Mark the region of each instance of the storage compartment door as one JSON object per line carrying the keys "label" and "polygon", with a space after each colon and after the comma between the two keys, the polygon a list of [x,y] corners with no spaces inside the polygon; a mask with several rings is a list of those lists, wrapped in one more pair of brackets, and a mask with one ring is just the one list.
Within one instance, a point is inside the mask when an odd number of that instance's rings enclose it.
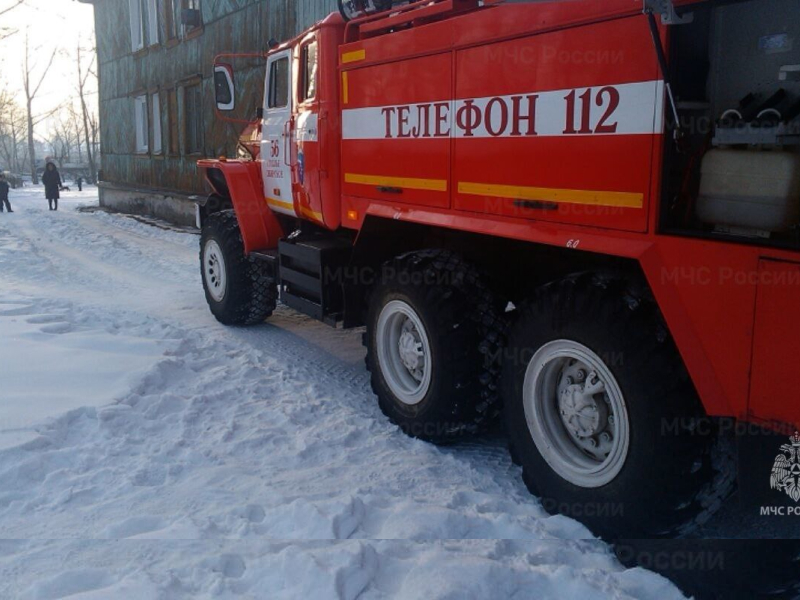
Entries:
{"label": "storage compartment door", "polygon": [[762,260],[759,265],[759,284],[755,320],[754,345],[750,402],[750,413],[758,419],[792,424],[800,430],[800,320],[798,316],[800,309],[800,264],[767,260]]}
{"label": "storage compartment door", "polygon": [[664,87],[646,17],[640,16],[584,26],[457,52],[456,97],[454,108],[455,149],[453,183],[456,208],[467,211],[635,231],[646,231],[654,147],[662,143]]}
{"label": "storage compartment door", "polygon": [[450,113],[452,93],[452,54],[439,55],[344,71],[342,75],[342,162],[344,195],[390,201],[395,203],[449,208],[450,198],[449,172],[450,158]]}

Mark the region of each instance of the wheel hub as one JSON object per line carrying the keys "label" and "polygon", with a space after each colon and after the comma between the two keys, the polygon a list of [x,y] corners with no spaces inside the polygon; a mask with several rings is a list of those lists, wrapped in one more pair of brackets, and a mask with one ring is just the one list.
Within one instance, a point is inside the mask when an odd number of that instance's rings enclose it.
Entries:
{"label": "wheel hub", "polygon": [[422,375],[420,368],[424,361],[424,354],[423,345],[413,330],[413,324],[407,320],[398,343],[398,348],[401,360],[408,371],[418,380],[422,380]]}
{"label": "wheel hub", "polygon": [[605,385],[598,375],[596,371],[587,371],[587,367],[578,361],[566,368],[562,374],[559,387],[558,403],[561,419],[567,432],[578,447],[598,460],[604,460],[608,455],[613,437],[612,432],[613,418],[609,420],[610,412],[605,391]]}
{"label": "wheel hub", "polygon": [[595,401],[592,395],[587,393],[585,386],[571,385],[562,391],[559,401],[562,419],[567,430],[577,439],[583,439],[594,435],[602,430],[606,423],[606,415],[603,414],[602,405]]}

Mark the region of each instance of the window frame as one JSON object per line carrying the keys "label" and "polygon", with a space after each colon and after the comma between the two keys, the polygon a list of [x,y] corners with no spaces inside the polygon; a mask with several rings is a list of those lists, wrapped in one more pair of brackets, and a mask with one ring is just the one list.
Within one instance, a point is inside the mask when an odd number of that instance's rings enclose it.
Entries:
{"label": "window frame", "polygon": [[[183,138],[185,155],[202,155],[204,150],[203,113],[203,105],[202,80],[194,83],[188,83],[183,86],[183,125],[184,133]],[[191,143],[193,134],[191,118],[196,117],[197,121],[194,134],[197,134],[197,146],[193,147]],[[193,107],[195,110],[190,110],[189,104],[191,95],[196,95],[197,105]]]}
{"label": "window frame", "polygon": [[[298,91],[298,100],[300,104],[312,102],[316,100],[319,90],[319,44],[315,37],[302,44],[300,51],[300,60],[301,72],[297,82],[300,87]],[[313,88],[309,72],[309,49],[314,46],[315,67],[313,71]]]}
{"label": "window frame", "polygon": [[162,0],[162,3],[164,14],[166,38],[166,42],[174,42],[179,40],[180,36],[180,32],[178,28],[178,19],[176,18],[175,5],[176,0]]}
{"label": "window frame", "polygon": [[148,46],[155,46],[160,44],[160,21],[159,0],[146,0],[147,7],[148,27]]}
{"label": "window frame", "polygon": [[180,37],[183,39],[189,39],[203,31],[204,27],[202,12],[202,5],[201,0],[175,0],[178,2],[180,14],[185,10],[197,10],[200,16],[200,21],[198,25],[191,27],[183,23],[182,15],[179,20],[180,28]]}
{"label": "window frame", "polygon": [[134,118],[135,132],[134,139],[136,154],[143,155],[148,154],[150,150],[149,129],[149,119],[148,94],[141,94],[134,97]]}
{"label": "window frame", "polygon": [[181,126],[179,108],[178,91],[175,87],[166,91],[167,101],[168,123],[168,141],[167,150],[170,156],[181,156]]}
{"label": "window frame", "polygon": [[[284,56],[271,62],[270,68],[267,92],[268,93],[267,102],[267,109],[272,110],[287,109],[290,105],[290,97],[292,88],[289,75],[290,75],[290,56]],[[284,77],[286,82],[285,87],[285,92],[282,105],[275,103],[277,94],[276,77],[275,77],[279,63],[285,65]]]}
{"label": "window frame", "polygon": [[162,112],[160,92],[156,91],[150,96],[151,105],[152,131],[153,137],[151,146],[153,155],[164,155],[162,116]]}
{"label": "window frame", "polygon": [[160,4],[159,0],[128,0],[130,24],[131,44],[131,49],[134,54],[142,51],[150,47],[160,45],[160,12],[159,8]]}
{"label": "window frame", "polygon": [[[144,25],[141,0],[128,0],[130,24],[131,46],[133,53],[138,52],[144,49],[145,45]],[[136,35],[138,31],[138,36]]]}

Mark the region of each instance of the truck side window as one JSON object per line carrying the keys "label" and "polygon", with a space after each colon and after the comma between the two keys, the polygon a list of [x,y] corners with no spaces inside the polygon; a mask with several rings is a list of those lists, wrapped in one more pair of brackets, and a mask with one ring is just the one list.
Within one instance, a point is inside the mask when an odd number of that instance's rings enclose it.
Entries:
{"label": "truck side window", "polygon": [[283,108],[288,106],[289,86],[288,76],[289,72],[289,62],[288,57],[274,61],[271,66],[270,73],[270,81],[268,103],[268,108]]}
{"label": "truck side window", "polygon": [[300,91],[300,102],[315,99],[317,86],[318,50],[317,42],[315,41],[303,46],[301,55],[303,74],[301,83],[302,87]]}

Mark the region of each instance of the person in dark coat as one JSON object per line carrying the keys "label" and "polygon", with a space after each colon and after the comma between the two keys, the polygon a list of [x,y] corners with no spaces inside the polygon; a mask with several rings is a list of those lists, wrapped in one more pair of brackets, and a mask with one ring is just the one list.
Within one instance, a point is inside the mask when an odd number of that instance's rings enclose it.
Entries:
{"label": "person in dark coat", "polygon": [[3,173],[0,173],[0,213],[3,213],[5,207],[9,213],[13,213],[9,200],[9,191],[10,187]]}
{"label": "person in dark coat", "polygon": [[78,187],[78,191],[80,192],[82,191],[83,183],[83,178],[79,176],[76,180],[76,183]]}
{"label": "person in dark coat", "polygon": [[42,180],[45,187],[45,192],[48,203],[51,210],[58,210],[58,201],[60,198],[60,190],[62,186],[62,181],[59,173],[54,163],[48,163],[45,170]]}

